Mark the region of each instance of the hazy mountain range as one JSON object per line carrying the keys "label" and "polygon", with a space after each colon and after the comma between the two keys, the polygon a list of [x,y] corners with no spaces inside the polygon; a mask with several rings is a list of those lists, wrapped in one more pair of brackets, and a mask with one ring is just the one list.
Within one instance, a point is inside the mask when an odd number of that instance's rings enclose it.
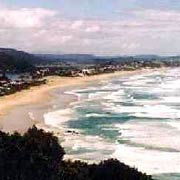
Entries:
{"label": "hazy mountain range", "polygon": [[55,64],[59,63],[64,64],[69,64],[73,65],[78,64],[90,64],[105,63],[110,61],[115,62],[124,61],[141,60],[145,61],[162,60],[160,61],[167,60],[176,60],[174,61],[180,60],[180,56],[164,57],[156,55],[146,55],[126,56],[97,56],[89,54],[31,54],[23,51],[19,51],[14,49],[4,48],[0,48],[0,69],[7,69],[11,70],[15,69],[20,70],[18,69],[25,70],[30,69],[34,66],[36,65]]}

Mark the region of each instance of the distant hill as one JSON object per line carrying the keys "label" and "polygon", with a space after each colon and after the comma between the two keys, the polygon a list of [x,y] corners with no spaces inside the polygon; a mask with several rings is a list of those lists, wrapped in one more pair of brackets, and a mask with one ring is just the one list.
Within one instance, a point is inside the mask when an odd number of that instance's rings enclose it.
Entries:
{"label": "distant hill", "polygon": [[132,56],[136,59],[146,59],[147,60],[158,59],[161,57],[157,55],[134,55],[136,56]]}
{"label": "distant hill", "polygon": [[30,70],[34,68],[34,64],[36,60],[36,57],[34,55],[30,54],[27,53],[22,51],[18,51],[14,49],[0,48],[0,68],[1,70],[5,70],[16,71],[21,72]]}
{"label": "distant hill", "polygon": [[[46,62],[53,63],[57,62],[66,63],[75,64],[73,63],[82,64],[90,64],[95,62],[95,59],[97,59],[97,57],[93,55],[87,54],[35,54],[36,57],[40,58]],[[43,63],[43,61],[40,62]]]}
{"label": "distant hill", "polygon": [[89,54],[59,54],[61,55],[55,54],[35,54],[36,57],[41,58],[41,64],[42,62],[55,63],[59,62],[63,63],[78,64],[101,64],[109,62],[116,63],[124,62],[141,61],[180,61],[180,56],[167,56],[149,55],[143,55],[125,56],[97,56]]}
{"label": "distant hill", "polygon": [[108,64],[113,64],[126,63],[134,61],[180,61],[180,56],[166,56],[150,55],[146,55],[124,56],[97,56],[89,54],[31,54],[23,51],[19,51],[14,49],[4,48],[0,48],[0,70],[21,71],[27,71],[33,69],[35,66],[40,65],[53,65],[72,66],[80,65],[81,66],[87,65]]}

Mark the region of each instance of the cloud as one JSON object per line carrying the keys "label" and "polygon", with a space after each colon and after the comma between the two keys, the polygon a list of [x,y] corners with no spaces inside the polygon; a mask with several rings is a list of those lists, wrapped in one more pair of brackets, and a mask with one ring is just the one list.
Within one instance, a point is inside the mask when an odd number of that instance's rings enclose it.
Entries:
{"label": "cloud", "polygon": [[39,8],[31,9],[24,8],[20,9],[12,10],[6,9],[2,9],[0,12],[0,27],[3,28],[36,28],[44,25],[46,18],[49,18],[55,16],[56,12],[49,10]]}
{"label": "cloud", "polygon": [[143,9],[145,10],[134,11],[133,14],[136,15],[136,16],[147,20],[154,21],[168,22],[173,21],[180,21],[180,12],[178,11],[169,10],[169,11],[158,10],[150,9]]}
{"label": "cloud", "polygon": [[87,27],[85,31],[88,32],[99,32],[100,30],[100,26],[96,25],[88,27]]}
{"label": "cloud", "polygon": [[63,18],[60,13],[54,10],[39,8],[27,8],[13,9],[2,7],[0,5],[0,46],[17,48],[29,51],[50,52],[84,53],[103,54],[113,55],[122,54],[129,54],[150,53],[165,54],[178,53],[180,45],[180,11],[168,11],[148,9],[144,9],[122,12],[121,11],[119,19],[103,20],[98,19],[94,20],[84,19],[77,19],[75,20]]}
{"label": "cloud", "polygon": [[71,26],[71,28],[75,30],[80,28],[80,26],[81,28],[84,22],[81,20],[80,20],[73,22],[73,24]]}

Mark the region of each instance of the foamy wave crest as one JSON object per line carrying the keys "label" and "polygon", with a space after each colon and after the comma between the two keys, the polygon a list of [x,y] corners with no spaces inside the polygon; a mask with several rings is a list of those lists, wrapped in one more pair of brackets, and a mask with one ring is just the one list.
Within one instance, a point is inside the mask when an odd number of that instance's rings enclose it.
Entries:
{"label": "foamy wave crest", "polygon": [[85,115],[87,116],[85,117],[107,117],[107,114],[100,114],[94,113],[90,113]]}
{"label": "foamy wave crest", "polygon": [[80,134],[70,135],[66,136],[64,141],[62,142],[62,146],[69,150],[67,154],[65,155],[65,159],[75,159],[84,160],[92,162],[98,162],[105,159],[109,158],[109,154],[111,154],[113,153],[115,148],[115,144],[113,144],[104,140],[104,139],[98,136],[95,136],[85,135],[78,133]]}
{"label": "foamy wave crest", "polygon": [[116,124],[115,127],[120,129],[119,130],[119,134],[120,134],[119,138],[125,140],[129,140],[128,144],[130,144],[134,146],[143,146],[149,149],[158,149],[164,151],[175,151],[173,152],[179,151],[180,153],[180,133],[179,129],[178,129],[174,127],[170,128],[170,125],[174,124],[169,123],[165,122],[163,123],[159,121],[149,121],[145,120],[141,122],[137,121],[132,121],[122,124]]}
{"label": "foamy wave crest", "polygon": [[44,121],[46,125],[58,128],[62,128],[63,127],[63,123],[64,123],[71,119],[72,117],[73,111],[70,109],[64,109],[66,110],[62,110],[51,112],[44,114]]}
{"label": "foamy wave crest", "polygon": [[79,102],[81,98],[81,95],[80,94],[75,92],[76,91],[66,91],[65,94],[68,94],[76,96],[78,99]]}
{"label": "foamy wave crest", "polygon": [[170,118],[174,119],[176,118],[180,118],[180,111],[164,105],[154,105],[134,106],[118,106],[120,105],[113,106],[112,103],[109,107],[105,108],[105,110],[110,111],[114,113],[120,114],[125,113],[129,113],[129,115],[142,118],[154,118],[163,119]]}
{"label": "foamy wave crest", "polygon": [[163,152],[152,150],[148,150],[144,148],[135,147],[131,147],[126,145],[117,145],[115,153],[112,156],[130,165],[130,166],[138,168],[139,170],[148,174],[152,174],[169,173],[175,173],[180,172],[180,160],[179,162],[180,157],[180,153]]}
{"label": "foamy wave crest", "polygon": [[163,97],[162,100],[163,103],[169,103],[173,104],[176,103],[174,104],[180,103],[180,95],[179,97],[177,96],[173,96],[169,97]]}

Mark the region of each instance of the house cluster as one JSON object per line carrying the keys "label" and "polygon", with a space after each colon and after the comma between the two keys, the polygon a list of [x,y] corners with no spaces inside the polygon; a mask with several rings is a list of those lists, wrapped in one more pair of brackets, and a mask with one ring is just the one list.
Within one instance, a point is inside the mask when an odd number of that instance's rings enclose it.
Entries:
{"label": "house cluster", "polygon": [[112,65],[108,65],[110,66],[92,66],[82,67],[84,66],[72,67],[73,66],[66,67],[48,66],[47,67],[43,66],[39,67],[39,70],[38,70],[34,73],[36,77],[43,78],[41,77],[55,75],[61,76],[74,77],[81,77],[94,75],[106,73],[111,73],[116,71],[117,69],[118,68]]}
{"label": "house cluster", "polygon": [[111,73],[116,72],[114,71],[129,70],[134,70],[140,68],[156,67],[160,65],[156,63],[151,63],[147,61],[144,62],[140,61],[132,61],[130,62],[124,62],[118,63],[114,62],[110,62],[107,64],[103,63],[89,66],[88,65],[84,66],[83,65],[73,66],[52,66],[54,65],[40,66],[36,67],[36,70],[33,71],[28,73],[10,75],[1,71],[0,72],[0,96],[8,95],[22,90],[27,89],[33,86],[36,86],[47,83],[45,79],[43,79],[44,77],[54,75],[70,77],[82,77],[100,74]]}
{"label": "house cluster", "polygon": [[70,76],[75,77],[81,77],[93,75],[97,74],[95,69],[93,68],[84,68],[81,70],[71,70],[70,72]]}
{"label": "house cluster", "polygon": [[16,92],[20,91],[24,89],[27,89],[33,86],[36,86],[47,83],[46,82],[46,80],[42,79],[34,79],[30,77],[32,76],[26,75],[21,75],[17,77],[16,78],[12,76],[10,77],[6,76],[3,72],[0,72],[0,96],[2,96],[12,94]]}
{"label": "house cluster", "polygon": [[57,71],[57,75],[63,76],[78,77],[82,77],[95,75],[100,74],[107,73],[111,73],[115,71],[115,69],[110,67],[89,67],[85,68],[80,68],[72,69],[65,71],[66,70],[61,70]]}
{"label": "house cluster", "polygon": [[33,78],[42,78],[46,76],[51,76],[56,75],[60,76],[73,77],[81,77],[95,75],[99,74],[112,73],[118,71],[132,71],[138,69],[144,69],[164,67],[173,66],[178,66],[179,63],[174,61],[169,61],[171,62],[166,61],[150,60],[146,60],[131,59],[127,60],[111,60],[107,62],[100,61],[96,64],[90,65],[86,64],[86,65],[81,64],[65,65],[52,65],[54,64],[46,65],[41,65],[37,67],[36,71],[32,73]]}

